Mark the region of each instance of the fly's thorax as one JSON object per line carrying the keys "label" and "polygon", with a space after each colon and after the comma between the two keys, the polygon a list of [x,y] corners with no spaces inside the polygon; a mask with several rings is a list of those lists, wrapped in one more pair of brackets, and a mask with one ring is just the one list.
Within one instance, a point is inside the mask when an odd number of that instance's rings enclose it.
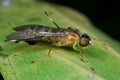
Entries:
{"label": "fly's thorax", "polygon": [[66,35],[64,39],[66,39],[64,41],[66,45],[69,44],[74,44],[75,42],[79,42],[80,37],[79,36],[76,32],[72,31],[66,31],[65,34]]}

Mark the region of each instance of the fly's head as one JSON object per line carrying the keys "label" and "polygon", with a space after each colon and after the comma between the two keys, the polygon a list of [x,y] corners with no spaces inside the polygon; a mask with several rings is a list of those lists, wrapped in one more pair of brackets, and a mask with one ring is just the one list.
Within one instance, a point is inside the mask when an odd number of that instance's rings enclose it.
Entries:
{"label": "fly's head", "polygon": [[85,47],[89,46],[87,45],[92,45],[92,41],[90,37],[86,34],[84,33],[85,34],[81,34],[80,39],[80,46]]}

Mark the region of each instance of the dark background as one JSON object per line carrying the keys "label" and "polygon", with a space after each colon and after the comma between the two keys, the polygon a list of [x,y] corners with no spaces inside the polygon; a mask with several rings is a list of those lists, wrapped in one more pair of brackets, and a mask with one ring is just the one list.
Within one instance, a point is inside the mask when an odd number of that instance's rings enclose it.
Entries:
{"label": "dark background", "polygon": [[107,34],[113,38],[120,41],[120,29],[119,31],[120,23],[120,2],[117,0],[46,0],[44,1],[48,1],[50,2],[59,4],[70,7],[79,11],[83,13],[88,17],[89,17],[89,18],[96,27],[100,29]]}

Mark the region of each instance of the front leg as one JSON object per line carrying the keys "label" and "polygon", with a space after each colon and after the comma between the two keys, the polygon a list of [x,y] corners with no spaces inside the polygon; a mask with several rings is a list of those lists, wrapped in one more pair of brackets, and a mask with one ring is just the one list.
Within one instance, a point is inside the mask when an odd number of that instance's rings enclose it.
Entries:
{"label": "front leg", "polygon": [[91,69],[94,73],[95,71],[93,67],[92,68],[89,62],[85,59],[82,53],[77,47],[78,42],[76,42],[73,44],[73,48],[74,50],[79,52],[83,62],[87,63],[85,64],[89,67],[90,71]]}
{"label": "front leg", "polygon": [[76,42],[73,44],[73,48],[74,50],[79,52],[81,57],[82,61],[86,62],[86,60],[83,55],[82,53],[77,47],[78,42]]}

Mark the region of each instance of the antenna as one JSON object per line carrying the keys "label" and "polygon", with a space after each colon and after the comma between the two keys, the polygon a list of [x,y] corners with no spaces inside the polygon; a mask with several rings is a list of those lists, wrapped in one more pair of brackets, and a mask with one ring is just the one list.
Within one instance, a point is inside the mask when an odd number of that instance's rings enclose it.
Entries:
{"label": "antenna", "polygon": [[50,22],[51,20],[53,24],[54,24],[59,30],[60,28],[54,20],[50,17],[46,11],[44,12],[46,15],[50,20]]}

